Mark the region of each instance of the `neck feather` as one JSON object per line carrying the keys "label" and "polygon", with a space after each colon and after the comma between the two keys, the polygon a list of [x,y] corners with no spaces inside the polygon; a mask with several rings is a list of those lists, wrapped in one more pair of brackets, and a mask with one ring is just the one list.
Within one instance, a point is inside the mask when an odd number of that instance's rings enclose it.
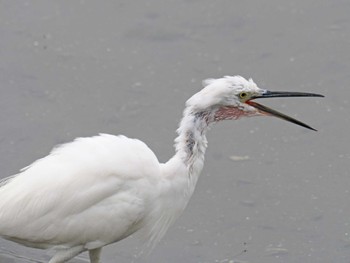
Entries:
{"label": "neck feather", "polygon": [[194,176],[196,180],[203,167],[204,157],[207,146],[206,131],[208,130],[210,123],[214,121],[214,115],[209,111],[196,112],[191,107],[187,107],[184,111],[182,121],[181,119],[180,125],[177,131],[178,136],[175,141],[176,156],[180,158],[187,168],[190,177]]}
{"label": "neck feather", "polygon": [[[207,141],[205,135],[209,125],[215,119],[210,112],[195,112],[191,107],[187,107],[183,113],[183,117],[177,130],[178,136],[175,140],[175,144],[176,154],[167,162],[161,166],[164,177],[163,184],[161,188],[163,197],[158,199],[158,205],[156,210],[151,215],[153,219],[149,221],[151,224],[149,227],[150,231],[147,236],[150,236],[151,247],[159,241],[169,227],[182,212],[185,208],[193,192],[203,166],[205,151],[207,147]],[[151,222],[157,222],[154,224]]]}

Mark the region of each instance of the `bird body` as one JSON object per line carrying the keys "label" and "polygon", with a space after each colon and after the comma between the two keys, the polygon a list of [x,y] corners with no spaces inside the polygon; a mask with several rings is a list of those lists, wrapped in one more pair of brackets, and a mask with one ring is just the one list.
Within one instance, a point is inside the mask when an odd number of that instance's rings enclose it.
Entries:
{"label": "bird body", "polygon": [[[129,139],[123,136],[102,135],[89,138],[80,138],[71,143],[65,144],[54,149],[50,155],[37,161],[25,169],[0,189],[1,200],[0,207],[1,220],[8,224],[0,224],[0,232],[10,239],[14,238],[34,246],[46,248],[52,246],[70,246],[77,245],[75,238],[79,236],[79,243],[83,243],[88,248],[93,248],[116,241],[122,237],[135,231],[138,227],[139,222],[144,215],[146,202],[154,197],[150,187],[154,181],[160,174],[160,166],[155,155],[145,144],[138,140]],[[17,210],[14,216],[14,208],[21,208]],[[118,203],[117,209],[112,205]],[[35,200],[34,204],[29,200]]]}
{"label": "bird body", "polygon": [[0,232],[5,238],[33,247],[63,249],[83,245],[86,250],[94,249],[117,241],[133,233],[142,227],[147,231],[146,235],[154,242],[161,238],[169,226],[176,218],[180,211],[184,209],[189,199],[185,190],[188,185],[187,178],[181,175],[186,174],[186,169],[175,157],[166,164],[160,164],[152,151],[141,141],[121,136],[102,134],[98,136],[87,138],[78,138],[73,142],[57,147],[47,156],[24,168],[20,174],[7,181],[5,185],[0,188],[0,219],[7,224],[0,224]]}
{"label": "bird body", "polygon": [[[227,119],[236,119],[243,116],[273,115],[311,129],[312,128],[294,119],[251,101],[260,96],[272,96],[272,93],[258,88],[253,81],[237,76],[205,80],[203,89],[194,95],[187,101],[183,116],[178,129],[178,136],[175,140],[175,154],[167,163],[160,163],[155,155],[142,141],[125,137],[105,134],[87,138],[79,138],[70,143],[61,145],[53,149],[49,155],[36,161],[16,175],[0,181],[0,235],[5,238],[30,247],[43,248],[52,248],[58,251],[49,263],[63,263],[84,251],[89,251],[91,263],[99,263],[101,247],[116,242],[140,230],[152,248],[161,239],[169,227],[179,216],[185,208],[193,192],[204,163],[204,155],[207,147],[206,132],[213,123]],[[294,93],[292,96],[321,96],[316,94]]]}

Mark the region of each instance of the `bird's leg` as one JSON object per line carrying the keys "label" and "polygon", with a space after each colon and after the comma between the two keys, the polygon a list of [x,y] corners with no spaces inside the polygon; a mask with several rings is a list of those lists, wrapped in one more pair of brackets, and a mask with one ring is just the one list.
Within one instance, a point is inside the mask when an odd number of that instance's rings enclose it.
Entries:
{"label": "bird's leg", "polygon": [[83,248],[83,246],[76,246],[78,247],[69,248],[71,249],[62,250],[58,252],[53,256],[49,262],[50,263],[64,263],[81,253],[85,251],[86,249]]}
{"label": "bird's leg", "polygon": [[100,263],[100,257],[102,249],[103,248],[95,248],[97,249],[89,250],[90,262],[91,263]]}

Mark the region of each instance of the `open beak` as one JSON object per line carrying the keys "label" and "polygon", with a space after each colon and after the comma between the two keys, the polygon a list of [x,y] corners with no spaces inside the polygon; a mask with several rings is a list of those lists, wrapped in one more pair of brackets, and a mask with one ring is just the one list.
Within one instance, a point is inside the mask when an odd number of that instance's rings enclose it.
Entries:
{"label": "open beak", "polygon": [[259,95],[255,95],[245,102],[253,107],[254,107],[259,110],[262,114],[274,116],[293,123],[312,130],[317,131],[317,130],[306,124],[291,117],[272,109],[265,106],[257,103],[251,100],[263,98],[288,97],[324,97],[323,95],[311,93],[298,92],[294,92],[276,91],[275,92],[271,91],[265,91],[265,92]]}

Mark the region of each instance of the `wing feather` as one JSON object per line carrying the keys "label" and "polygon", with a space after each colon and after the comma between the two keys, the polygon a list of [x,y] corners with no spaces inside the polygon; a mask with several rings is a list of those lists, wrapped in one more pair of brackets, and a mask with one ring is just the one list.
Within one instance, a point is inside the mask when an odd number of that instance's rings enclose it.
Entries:
{"label": "wing feather", "polygon": [[[116,241],[107,239],[120,239],[137,229],[137,223],[141,221],[144,214],[144,203],[151,191],[139,191],[140,187],[147,186],[151,189],[153,180],[160,172],[158,160],[152,151],[141,141],[125,137],[105,134],[87,138],[79,138],[70,143],[61,145],[53,149],[49,155],[36,161],[25,168],[17,175],[3,179],[0,183],[0,234],[16,241],[23,240],[23,243],[36,243],[40,246],[59,245],[78,242],[75,238],[79,237],[79,241],[92,244]],[[55,240],[55,244],[51,243]]]}

